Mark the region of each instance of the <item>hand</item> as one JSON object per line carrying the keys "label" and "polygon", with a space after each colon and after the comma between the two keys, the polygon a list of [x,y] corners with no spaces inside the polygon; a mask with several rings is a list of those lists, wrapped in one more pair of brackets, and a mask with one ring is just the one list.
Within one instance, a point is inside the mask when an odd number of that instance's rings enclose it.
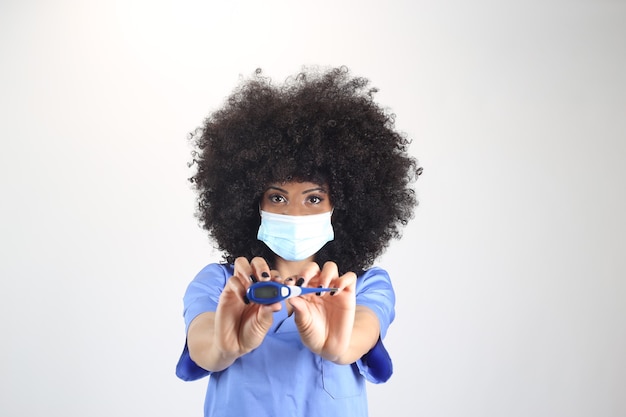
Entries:
{"label": "hand", "polygon": [[313,352],[320,355],[327,360],[336,361],[349,349],[355,317],[356,299],[356,275],[350,272],[339,277],[337,265],[332,262],[326,262],[321,270],[317,264],[312,263],[300,274],[305,280],[302,286],[315,287],[331,287],[338,288],[337,293],[323,293],[319,296],[313,294],[292,298],[288,300],[294,310],[295,316],[295,322],[300,333],[302,342]]}
{"label": "hand", "polygon": [[271,271],[264,259],[260,258],[253,258],[250,262],[245,258],[237,258],[234,264],[234,275],[228,280],[220,298],[215,317],[215,325],[214,340],[215,346],[223,357],[235,359],[256,348],[260,345],[271,326],[273,321],[273,313],[281,309],[281,303],[266,305],[249,303],[245,296],[247,290],[254,281],[268,281],[279,275],[276,271]]}

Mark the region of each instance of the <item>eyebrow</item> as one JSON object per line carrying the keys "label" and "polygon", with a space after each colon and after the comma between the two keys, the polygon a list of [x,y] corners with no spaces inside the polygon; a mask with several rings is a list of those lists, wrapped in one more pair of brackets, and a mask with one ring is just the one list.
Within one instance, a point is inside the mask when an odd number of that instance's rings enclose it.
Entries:
{"label": "eyebrow", "polygon": [[327,193],[327,190],[323,187],[319,186],[321,187],[316,187],[311,189],[305,190],[301,193],[303,194],[307,194],[309,193],[318,191],[323,193]]}
{"label": "eyebrow", "polygon": [[[302,191],[302,195],[317,191],[327,194],[328,192],[324,187],[320,186],[321,187],[317,187],[310,189],[309,189]],[[268,190],[272,189],[286,194],[290,194],[289,193],[288,191],[277,186],[270,186],[269,185]]]}

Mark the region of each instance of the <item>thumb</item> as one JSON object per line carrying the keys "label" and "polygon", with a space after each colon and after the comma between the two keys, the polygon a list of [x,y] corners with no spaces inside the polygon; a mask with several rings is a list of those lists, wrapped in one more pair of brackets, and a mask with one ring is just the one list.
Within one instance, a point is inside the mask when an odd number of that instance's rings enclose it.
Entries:
{"label": "thumb", "polygon": [[274,303],[272,304],[264,305],[260,305],[257,314],[257,318],[260,323],[268,328],[270,327],[273,322],[273,313],[281,310],[282,306],[281,303]]}
{"label": "thumb", "polygon": [[307,302],[303,299],[299,297],[294,297],[288,300],[288,301],[292,307],[295,315],[295,320],[296,324],[300,324],[305,323],[310,319],[310,313]]}

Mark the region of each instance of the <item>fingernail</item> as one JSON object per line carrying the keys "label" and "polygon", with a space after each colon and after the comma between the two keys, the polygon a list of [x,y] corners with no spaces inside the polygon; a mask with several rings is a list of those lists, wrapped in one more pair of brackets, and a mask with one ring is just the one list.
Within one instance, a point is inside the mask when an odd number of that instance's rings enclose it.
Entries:
{"label": "fingernail", "polygon": [[[317,296],[321,296],[321,292],[317,292],[315,293]],[[318,288],[323,288],[323,286],[321,285],[319,285]]]}
{"label": "fingernail", "polygon": [[250,304],[250,300],[248,299],[247,295],[244,295],[243,298],[243,300],[246,305],[249,304]]}
{"label": "fingernail", "polygon": [[270,274],[269,276],[269,273],[264,271],[265,272],[262,272],[261,276],[264,278],[269,278]]}
{"label": "fingernail", "polygon": [[336,295],[334,294],[338,291],[335,290],[331,290],[333,291],[330,291],[330,296]]}
{"label": "fingernail", "polygon": [[257,278],[253,275],[250,275],[250,280],[254,283],[258,282]]}
{"label": "fingernail", "polygon": [[300,277],[296,282],[296,286],[302,286],[304,282],[304,278],[302,277]]}
{"label": "fingernail", "polygon": [[285,282],[288,282],[293,281],[293,277],[290,277],[286,279]]}

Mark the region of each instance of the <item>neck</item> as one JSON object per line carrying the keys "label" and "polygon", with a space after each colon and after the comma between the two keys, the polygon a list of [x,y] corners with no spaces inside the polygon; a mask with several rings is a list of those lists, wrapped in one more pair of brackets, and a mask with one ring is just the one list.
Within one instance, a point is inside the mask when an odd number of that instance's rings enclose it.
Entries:
{"label": "neck", "polygon": [[314,261],[314,255],[304,260],[298,261],[288,261],[276,255],[275,265],[281,277],[285,279],[289,277],[299,277],[308,264]]}

